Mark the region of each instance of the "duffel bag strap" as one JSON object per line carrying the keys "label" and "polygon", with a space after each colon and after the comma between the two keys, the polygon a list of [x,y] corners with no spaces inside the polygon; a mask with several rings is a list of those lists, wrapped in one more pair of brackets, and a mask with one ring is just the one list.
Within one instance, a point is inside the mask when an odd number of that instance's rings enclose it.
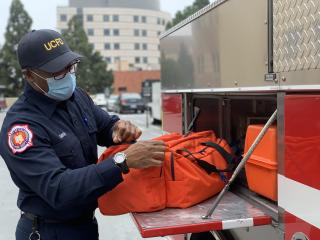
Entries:
{"label": "duffel bag strap", "polygon": [[[207,174],[216,173],[218,174],[223,182],[225,182],[227,181],[226,176],[222,173],[226,172],[230,172],[230,170],[228,169],[221,170],[216,168],[216,166],[198,158],[194,156],[194,154],[187,149],[183,148],[181,149],[176,150],[176,152],[180,154],[184,157],[187,158],[192,157],[193,159],[198,165],[200,167],[204,170],[205,170]],[[183,154],[181,153],[185,152],[188,154]]]}
{"label": "duffel bag strap", "polygon": [[214,148],[214,149],[220,153],[220,154],[226,161],[229,166],[234,164],[233,157],[230,153],[229,153],[222,147],[218,144],[213,142],[205,142],[201,143],[201,145]]}

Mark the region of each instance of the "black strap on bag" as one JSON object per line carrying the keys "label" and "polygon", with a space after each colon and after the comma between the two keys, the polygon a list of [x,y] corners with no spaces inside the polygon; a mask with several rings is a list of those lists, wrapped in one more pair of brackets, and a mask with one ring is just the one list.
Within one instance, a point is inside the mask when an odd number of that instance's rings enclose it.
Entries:
{"label": "black strap on bag", "polygon": [[[227,183],[227,179],[225,175],[224,174],[225,172],[229,172],[229,170],[225,170],[217,169],[215,165],[209,163],[194,156],[194,153],[191,152],[187,149],[180,149],[176,151],[176,152],[180,154],[186,158],[188,158],[192,157],[194,162],[196,162],[200,168],[201,168],[206,171],[206,173],[210,175],[212,173],[217,173],[223,182]],[[185,152],[188,154],[183,154],[181,153]]]}
{"label": "black strap on bag", "polygon": [[234,163],[233,158],[233,156],[229,153],[222,147],[218,144],[213,142],[204,142],[202,143],[201,144],[201,145],[214,148],[215,150],[219,152],[221,156],[225,159],[228,165],[232,165]]}
{"label": "black strap on bag", "polygon": [[172,181],[175,181],[175,174],[174,159],[174,153],[171,153],[170,162],[171,167],[170,165],[171,173]]}
{"label": "black strap on bag", "polygon": [[[195,153],[190,152],[188,149],[182,148],[183,149],[178,149],[176,152],[180,154],[184,157],[187,158],[192,157],[194,161],[198,163],[198,165],[202,168],[209,174],[213,173],[213,172],[217,173],[222,172],[228,172],[232,171],[227,168],[228,169],[217,169],[215,165],[201,159],[194,156]],[[181,153],[185,152],[188,154],[183,154]],[[197,153],[199,153],[198,151]]]}
{"label": "black strap on bag", "polygon": [[[190,152],[188,149],[184,148],[176,150],[176,152],[181,154],[186,158],[192,157],[195,162],[203,169],[208,173],[206,174],[216,173],[219,175],[223,182],[227,182],[227,177],[223,174],[226,172],[232,172],[234,168],[233,156],[229,153],[222,147],[218,144],[213,142],[205,142],[200,144],[206,147],[205,148],[195,153]],[[212,147],[213,148],[224,158],[227,163],[228,167],[225,169],[217,169],[217,167],[213,164],[208,163],[208,162],[194,156],[196,154],[203,154],[208,147]],[[183,152],[188,153],[186,154],[182,154]]]}

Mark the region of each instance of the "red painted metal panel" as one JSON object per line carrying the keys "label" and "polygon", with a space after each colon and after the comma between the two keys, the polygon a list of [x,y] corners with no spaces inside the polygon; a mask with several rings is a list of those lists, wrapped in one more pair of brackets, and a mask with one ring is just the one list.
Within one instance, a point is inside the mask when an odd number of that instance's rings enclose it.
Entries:
{"label": "red painted metal panel", "polygon": [[255,226],[268,225],[272,223],[272,221],[271,217],[267,216],[262,216],[258,217],[254,217],[253,220],[253,225]]}
{"label": "red painted metal panel", "polygon": [[293,215],[287,212],[284,213],[285,227],[285,240],[292,240],[293,235],[300,232],[304,234],[311,240],[316,240],[320,239],[320,229],[317,228],[304,221]]}
{"label": "red painted metal panel", "polygon": [[203,232],[208,231],[213,229],[218,230],[222,230],[222,222],[211,222],[207,223],[199,224],[180,226],[174,226],[158,228],[149,229],[145,229],[138,225],[139,230],[141,234],[141,236],[146,238],[149,237],[154,237],[171,235],[188,233]]}
{"label": "red painted metal panel", "polygon": [[162,115],[163,130],[169,132],[175,132],[182,133],[183,129],[182,128],[182,120],[183,122],[182,115],[183,117],[182,110],[182,95],[180,94],[164,94],[162,95],[162,99],[163,117]]}
{"label": "red painted metal panel", "polygon": [[[209,221],[205,223],[198,223],[182,225],[172,226],[157,228],[144,228],[139,224],[138,219],[137,220],[134,214],[133,217],[134,221],[140,232],[143,238],[144,237],[154,237],[172,235],[188,233],[203,232],[214,230],[223,230],[223,223],[224,222],[215,220]],[[253,226],[269,225],[272,221],[271,217],[264,215],[266,216],[262,216],[253,218]]]}
{"label": "red painted metal panel", "polygon": [[320,178],[319,174],[320,166],[319,155],[320,157],[320,95],[294,95],[285,97],[285,167],[284,172],[286,177],[292,179],[301,183],[320,190]]}

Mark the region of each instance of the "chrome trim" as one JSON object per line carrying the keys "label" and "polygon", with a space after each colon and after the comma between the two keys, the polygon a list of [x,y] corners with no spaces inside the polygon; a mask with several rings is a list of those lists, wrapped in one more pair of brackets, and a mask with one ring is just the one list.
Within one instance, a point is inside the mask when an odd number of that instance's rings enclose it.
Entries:
{"label": "chrome trim", "polygon": [[320,90],[320,85],[289,85],[283,86],[284,85],[280,86],[279,90]]}
{"label": "chrome trim", "polygon": [[[280,90],[278,86],[270,86],[266,87],[249,87],[229,88],[216,88],[196,89],[184,89],[166,90],[162,90],[162,93],[213,93],[232,92],[246,92],[265,91],[276,91]],[[319,87],[320,89],[320,84]]]}
{"label": "chrome trim", "polygon": [[184,134],[187,132],[188,123],[188,119],[189,111],[188,112],[189,106],[188,97],[186,93],[185,93],[182,95],[183,99],[183,104],[182,109],[183,107],[182,126],[182,130]]}
{"label": "chrome trim", "polygon": [[269,92],[290,91],[294,90],[295,91],[316,90],[320,90],[320,85],[290,85],[286,86],[281,86],[255,87],[251,87],[231,88],[217,88],[197,89],[186,89],[166,90],[162,90],[162,93],[209,93],[238,92],[265,92],[265,91]]}
{"label": "chrome trim", "polygon": [[210,4],[209,4],[195,13],[179,23],[173,27],[168,30],[164,32],[160,35],[160,39],[161,39],[169,35],[179,29],[196,19],[213,9],[225,2],[229,0],[215,0],[215,1]]}
{"label": "chrome trim", "polygon": [[285,115],[284,117],[285,103],[285,93],[278,93],[277,98],[277,107],[278,111],[277,120],[277,136],[278,134],[277,141],[277,150],[278,170],[278,174],[284,175],[284,151],[285,145],[284,140],[285,142],[285,136],[284,138],[285,131],[284,127],[285,125],[284,121]]}
{"label": "chrome trim", "polygon": [[[277,150],[278,170],[278,174],[284,175],[284,169],[285,161],[284,157],[285,145],[285,138],[284,133],[285,135],[285,128],[284,130],[285,125],[284,121],[285,115],[284,117],[285,103],[285,98],[286,94],[283,92],[277,94],[277,107],[278,111],[277,120]],[[278,223],[279,235],[281,231],[282,232],[285,233],[284,229],[285,225],[284,220],[284,209],[282,209],[279,205],[278,207]]]}

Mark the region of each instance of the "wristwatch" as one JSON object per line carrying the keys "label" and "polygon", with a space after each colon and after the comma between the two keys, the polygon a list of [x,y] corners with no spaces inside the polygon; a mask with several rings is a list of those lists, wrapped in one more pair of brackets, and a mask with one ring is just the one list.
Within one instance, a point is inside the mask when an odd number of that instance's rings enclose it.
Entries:
{"label": "wristwatch", "polygon": [[121,152],[119,152],[115,154],[113,158],[114,163],[120,168],[123,174],[126,174],[130,172],[128,171],[130,171],[128,166],[127,165],[126,161],[127,157],[125,153]]}

